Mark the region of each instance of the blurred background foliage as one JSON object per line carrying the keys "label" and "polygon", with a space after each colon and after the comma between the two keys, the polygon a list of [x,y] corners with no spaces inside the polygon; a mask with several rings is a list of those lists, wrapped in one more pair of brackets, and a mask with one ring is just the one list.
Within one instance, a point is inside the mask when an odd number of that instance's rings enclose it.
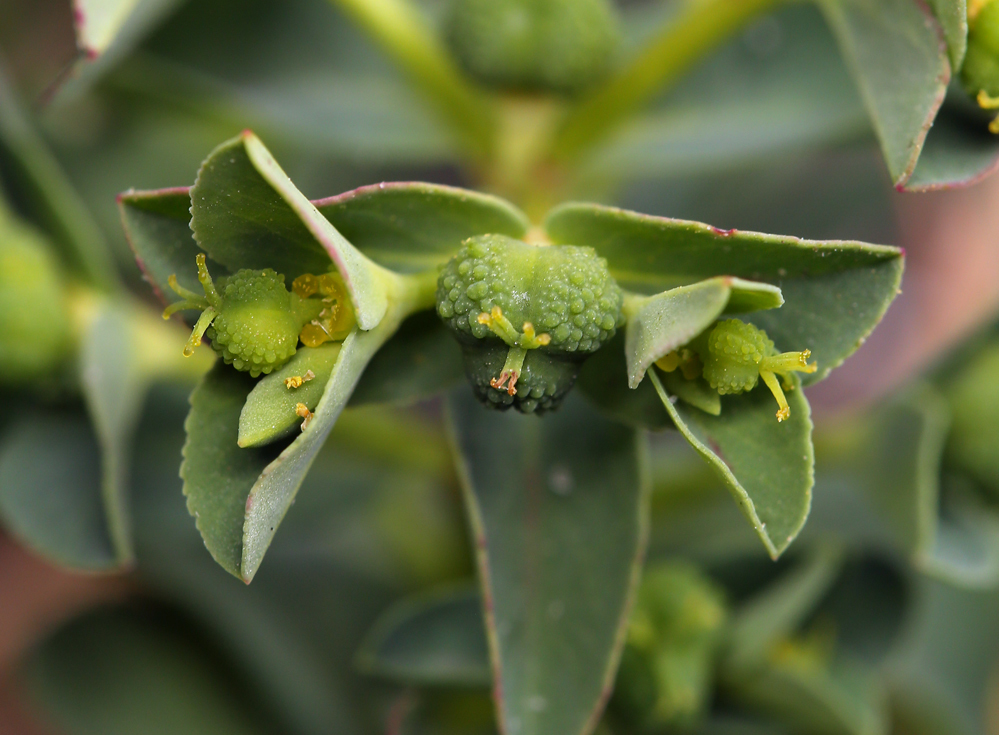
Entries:
{"label": "blurred background foliage", "polygon": [[[186,510],[177,471],[188,394],[199,371],[174,359],[187,335],[161,322],[123,235],[114,198],[125,189],[188,185],[207,150],[249,127],[259,133],[303,192],[315,198],[383,180],[423,180],[476,188],[491,184],[407,78],[337,5],[319,0],[143,2],[109,46],[90,58],[77,49],[72,8],[66,0],[0,0],[0,182],[11,216],[0,225],[27,229],[49,249],[60,281],[97,296],[71,298],[67,319],[90,329],[52,375],[1,388],[0,403],[0,512],[6,532],[46,560],[45,564],[8,541],[0,548],[1,726],[12,733],[494,733],[479,603],[468,591],[475,570],[438,400],[408,407],[351,409],[341,419],[252,587],[218,570]],[[560,194],[731,228],[903,245],[910,253],[906,292],[878,335],[837,377],[811,392],[818,402],[817,479],[811,518],[788,556],[772,563],[711,470],[672,432],[652,435],[653,514],[646,580],[628,634],[622,679],[597,732],[814,733],[929,735],[999,732],[995,669],[999,650],[999,455],[997,332],[982,327],[999,299],[995,289],[999,188],[989,181],[964,194],[896,194],[863,101],[820,10],[810,4],[793,4],[749,22],[577,164]],[[622,2],[624,49],[637,49],[676,11],[675,2]],[[88,350],[122,354],[109,385],[86,380]],[[101,510],[108,499],[133,524],[130,534]],[[444,2],[418,3],[431,25],[443,18]],[[109,422],[103,408],[119,398],[130,405]],[[55,569],[58,564],[106,572],[94,578]],[[108,532],[80,538],[82,517]]]}

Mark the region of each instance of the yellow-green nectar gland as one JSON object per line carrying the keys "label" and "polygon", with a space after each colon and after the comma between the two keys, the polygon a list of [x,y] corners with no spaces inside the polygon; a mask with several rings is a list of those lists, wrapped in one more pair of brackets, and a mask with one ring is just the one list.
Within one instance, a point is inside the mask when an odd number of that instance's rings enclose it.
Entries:
{"label": "yellow-green nectar gland", "polygon": [[[987,110],[999,109],[999,97],[992,97],[984,90],[979,90],[976,100],[978,104],[982,109]],[[994,134],[999,134],[999,115],[989,123],[988,130]]]}
{"label": "yellow-green nectar gland", "polygon": [[319,276],[304,274],[295,279],[292,284],[292,291],[304,300],[317,294],[320,295],[323,307],[318,316],[303,327],[299,336],[303,344],[308,347],[316,347],[330,341],[343,341],[355,325],[354,314],[346,299],[345,289],[337,274],[327,273]]}
{"label": "yellow-green nectar gland", "polygon": [[508,395],[512,396],[516,395],[516,384],[522,371],[528,350],[535,349],[549,344],[552,338],[546,333],[538,335],[532,323],[526,321],[522,327],[522,332],[518,332],[511,322],[503,314],[502,309],[498,306],[493,306],[490,313],[482,312],[477,318],[478,323],[486,326],[511,347],[499,376],[490,380],[490,387],[501,391],[505,386]]}

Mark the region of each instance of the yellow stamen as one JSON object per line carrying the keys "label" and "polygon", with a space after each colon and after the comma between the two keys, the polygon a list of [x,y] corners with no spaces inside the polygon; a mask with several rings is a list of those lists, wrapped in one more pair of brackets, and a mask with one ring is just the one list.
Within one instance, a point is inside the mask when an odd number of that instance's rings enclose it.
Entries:
{"label": "yellow stamen", "polygon": [[296,415],[304,419],[301,425],[301,430],[304,432],[314,416],[314,413],[309,410],[305,403],[296,403]]}
{"label": "yellow stamen", "polygon": [[815,373],[818,365],[806,363],[811,355],[810,349],[799,352],[788,352],[766,357],[761,361],[759,371],[761,377],[776,399],[779,405],[779,409],[776,415],[779,423],[790,417],[790,409],[783,391],[775,374],[779,374],[784,378],[785,388],[789,390],[794,386],[788,379],[791,372]]}
{"label": "yellow stamen", "polygon": [[287,389],[297,389],[306,382],[311,381],[315,376],[311,370],[308,370],[303,376],[293,376],[285,379],[284,383]]}

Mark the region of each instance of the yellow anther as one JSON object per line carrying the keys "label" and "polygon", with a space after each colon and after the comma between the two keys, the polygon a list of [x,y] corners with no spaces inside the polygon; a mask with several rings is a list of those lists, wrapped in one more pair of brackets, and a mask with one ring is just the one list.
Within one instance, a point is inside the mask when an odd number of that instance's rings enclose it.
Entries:
{"label": "yellow anther", "polygon": [[674,350],[655,361],[655,365],[663,371],[667,373],[670,373],[676,370],[681,364],[681,358],[678,352]]}
{"label": "yellow anther", "polygon": [[285,379],[284,383],[287,389],[297,389],[306,382],[311,381],[315,376],[311,370],[308,370],[303,376],[293,376]]}
{"label": "yellow anther", "polygon": [[319,291],[319,283],[317,277],[308,273],[300,276],[295,279],[292,284],[292,290],[301,298],[308,298]]}
{"label": "yellow anther", "polygon": [[304,432],[314,416],[313,412],[309,410],[305,403],[300,402],[296,404],[296,415],[304,419],[301,425],[301,430]]}

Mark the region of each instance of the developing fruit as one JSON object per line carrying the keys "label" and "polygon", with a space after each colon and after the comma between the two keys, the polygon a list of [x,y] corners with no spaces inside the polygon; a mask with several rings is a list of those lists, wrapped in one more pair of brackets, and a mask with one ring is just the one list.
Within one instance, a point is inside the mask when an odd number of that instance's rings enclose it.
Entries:
{"label": "developing fruit", "polygon": [[205,256],[197,255],[198,275],[206,296],[201,296],[180,286],[174,275],[169,278],[170,287],[185,300],[169,306],[163,313],[164,319],[184,309],[203,309],[184,351],[184,355],[191,355],[205,334],[211,340],[213,348],[228,364],[255,377],[269,373],[285,364],[296,353],[298,341],[309,347],[344,339],[353,327],[354,318],[338,276],[332,273],[318,276],[305,274],[296,278],[289,293],[284,284],[285,277],[270,269],[258,270],[243,269],[228,277],[219,279],[217,288],[208,271]]}
{"label": "developing fruit", "polygon": [[606,72],[619,39],[618,22],[614,5],[608,0],[454,0],[447,27],[448,40],[455,55],[470,74],[488,85],[517,90],[543,90],[555,92],[572,92],[588,86]]}
{"label": "developing fruit", "polygon": [[[720,322],[686,348],[667,354],[655,364],[668,373],[680,367],[686,380],[693,380],[702,375],[711,388],[721,395],[744,393],[753,389],[761,377],[779,403],[778,422],[789,418],[790,410],[777,376],[787,377],[791,372],[813,373],[817,369],[815,364],[807,364],[811,351],[778,353],[765,332],[751,324],[734,319]],[[794,385],[785,380],[784,389],[791,390]]]}
{"label": "developing fruit", "polygon": [[481,402],[501,410],[513,406],[525,414],[555,409],[575,382],[581,362],[610,339],[622,323],[622,292],[607,269],[606,261],[589,248],[570,246],[537,246],[499,235],[486,235],[468,239],[458,253],[445,265],[439,277],[436,298],[437,312],[462,345],[467,376]]}
{"label": "developing fruit", "polygon": [[[999,3],[994,0],[969,0],[967,8],[969,27],[967,50],[961,73],[962,84],[967,93],[973,97],[983,109],[999,109]],[[999,134],[999,116],[990,123],[989,128],[991,132]]]}

